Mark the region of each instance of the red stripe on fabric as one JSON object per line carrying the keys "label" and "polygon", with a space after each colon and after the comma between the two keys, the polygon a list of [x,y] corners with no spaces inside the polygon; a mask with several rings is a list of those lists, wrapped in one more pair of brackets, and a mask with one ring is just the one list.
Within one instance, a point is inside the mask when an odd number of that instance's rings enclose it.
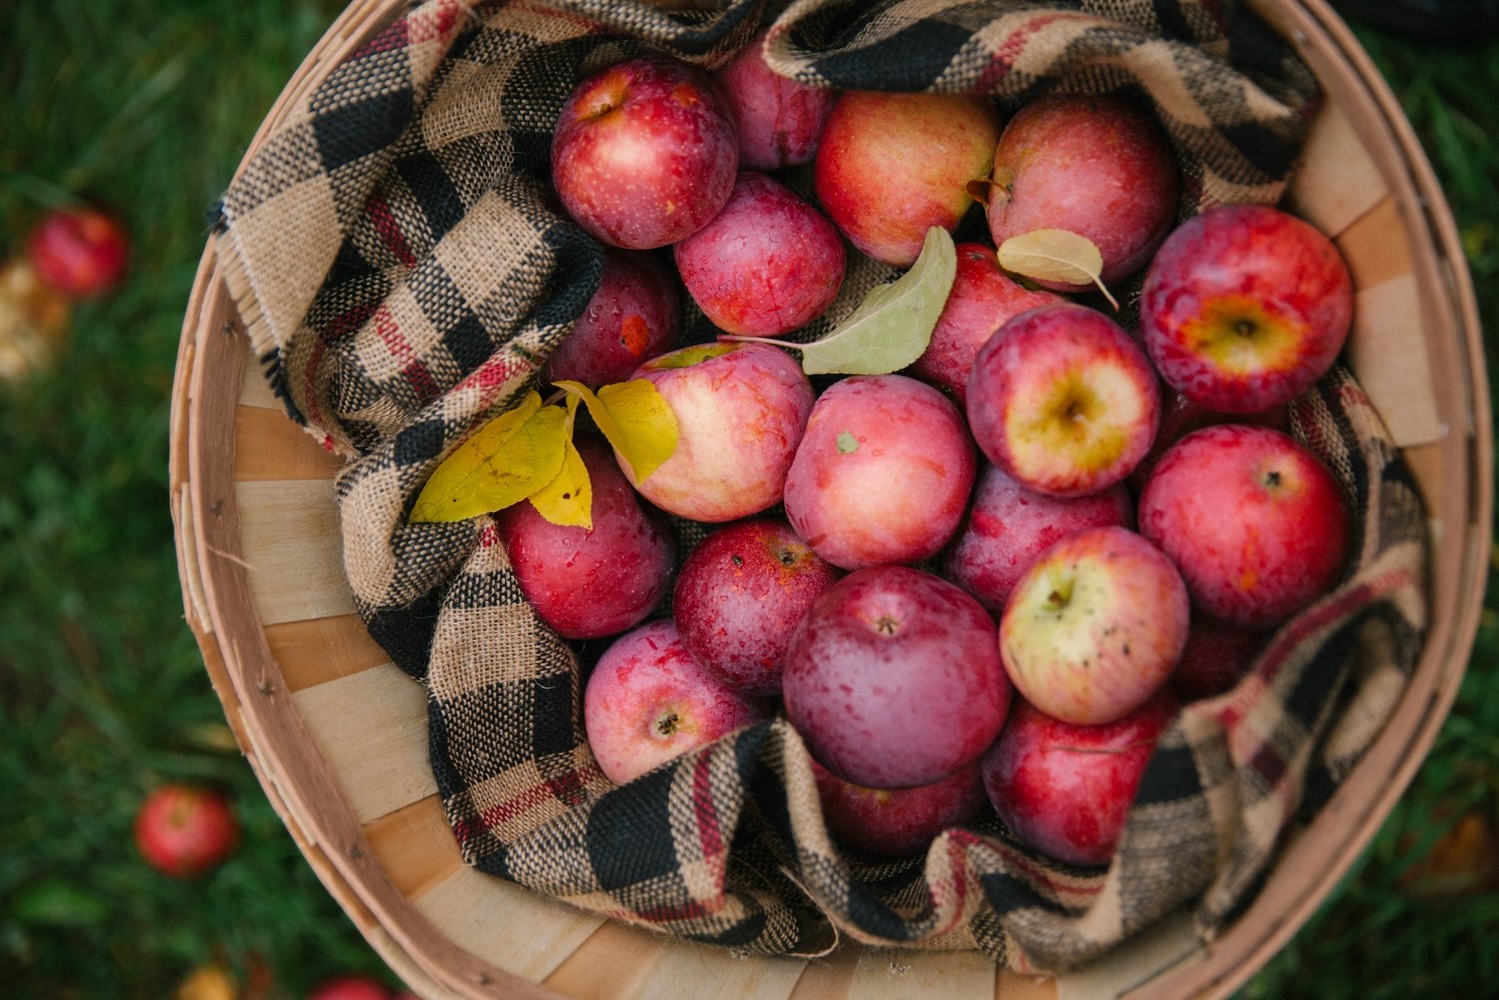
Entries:
{"label": "red stripe on fabric", "polygon": [[403,266],[410,268],[417,266],[417,259],[393,215],[387,202],[377,193],[372,193],[365,206],[365,213],[369,216],[386,247],[393,253]]}
{"label": "red stripe on fabric", "polygon": [[717,813],[710,785],[710,755],[703,754],[696,763],[692,779],[692,797],[700,849],[705,858],[720,856],[724,849]]}
{"label": "red stripe on fabric", "polygon": [[499,532],[497,526],[493,521],[488,521],[480,532],[479,544],[482,549],[487,549],[491,548],[499,542],[500,538]]}
{"label": "red stripe on fabric", "polygon": [[455,390],[492,390],[506,384],[515,376],[531,366],[510,356],[498,356],[490,359],[455,386]]}
{"label": "red stripe on fabric", "polygon": [[408,43],[408,34],[409,20],[405,18],[395,22],[368,43],[354,55],[353,60],[406,47]]}
{"label": "red stripe on fabric", "polygon": [[1032,36],[1055,23],[1068,20],[1096,20],[1089,15],[1068,13],[1064,12],[1038,16],[1027,22],[1018,30],[1008,35],[994,51],[990,58],[990,63],[976,81],[976,91],[987,92],[1003,80],[1013,71],[1015,62]]}
{"label": "red stripe on fabric", "polygon": [[1287,767],[1285,760],[1274,747],[1267,743],[1261,745],[1249,761],[1249,765],[1265,782],[1268,787],[1275,788],[1285,775]]}
{"label": "red stripe on fabric", "polygon": [[640,919],[652,922],[668,922],[700,918],[707,915],[713,911],[701,903],[695,901],[686,903],[652,908],[638,911],[634,915]]}
{"label": "red stripe on fabric", "polygon": [[456,839],[461,846],[478,837],[486,835],[488,831],[480,822],[470,818],[464,818],[452,824],[452,828]]}
{"label": "red stripe on fabric", "polygon": [[[582,803],[585,797],[584,792],[584,783],[582,775],[576,771],[570,771],[560,776],[547,780],[547,788],[555,798],[569,805],[578,805]],[[491,521],[487,528],[495,528]]]}
{"label": "red stripe on fabric", "polygon": [[457,22],[461,13],[461,7],[457,0],[443,0],[433,9],[424,8],[422,17],[413,19],[409,29],[409,44],[414,45],[429,42],[444,37]]}
{"label": "red stripe on fabric", "polygon": [[414,390],[421,404],[425,404],[431,401],[440,394],[440,390],[433,376],[425,364],[419,361],[413,361],[401,370],[401,375]]}

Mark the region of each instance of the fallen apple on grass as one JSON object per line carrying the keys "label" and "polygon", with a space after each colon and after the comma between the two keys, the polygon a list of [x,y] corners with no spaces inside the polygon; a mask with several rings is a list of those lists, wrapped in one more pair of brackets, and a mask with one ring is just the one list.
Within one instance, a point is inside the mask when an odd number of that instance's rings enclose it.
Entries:
{"label": "fallen apple on grass", "polygon": [[129,263],[129,238],[120,220],[111,213],[95,208],[82,207],[54,210],[46,214],[32,230],[27,239],[26,254],[40,282],[69,299],[95,298],[115,288],[123,279]]}
{"label": "fallen apple on grass", "polygon": [[174,782],[155,789],[143,801],[135,817],[134,838],[140,853],[151,866],[168,875],[180,878],[190,878],[211,871],[232,855],[238,845],[240,834],[239,824],[226,797],[217,791]]}

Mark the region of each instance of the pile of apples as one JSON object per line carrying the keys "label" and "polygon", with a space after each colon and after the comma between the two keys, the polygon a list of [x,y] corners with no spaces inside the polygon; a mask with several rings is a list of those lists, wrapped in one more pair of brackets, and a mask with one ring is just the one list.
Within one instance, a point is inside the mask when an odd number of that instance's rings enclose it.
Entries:
{"label": "pile of apples", "polygon": [[[599,291],[543,376],[590,384],[648,379],[671,406],[681,434],[675,454],[638,483],[600,440],[579,445],[594,486],[593,529],[554,526],[522,502],[497,515],[520,586],[543,620],[571,640],[616,636],[588,677],[583,716],[601,769],[618,783],[782,709],[812,754],[828,829],[847,846],[892,856],[918,852],[941,830],[993,808],[1011,831],[1041,852],[1074,865],[1107,863],[1153,745],[1183,701],[1227,690],[1278,625],[1341,578],[1351,537],[1349,504],[1329,470],[1285,432],[1287,405],[1329,369],[1345,339],[1352,313],[1350,276],[1329,239],[1308,224],[1270,207],[1223,207],[1176,225],[1180,178],[1172,149],[1151,114],[1120,97],[1047,97],[1024,107],[1003,126],[992,103],[968,96],[826,91],[769,72],[757,40],[716,76],[661,57],[624,61],[582,80],[560,114],[552,152],[553,185],[572,218],[609,247]],[[978,202],[996,248],[1015,235],[1055,229],[1085,237],[1101,251],[1104,283],[1146,270],[1137,331],[1070,297],[1088,286],[1015,281],[986,243],[959,243],[953,285],[924,355],[904,373],[841,378],[818,394],[791,352],[763,341],[818,319],[840,291],[849,245],[897,268],[912,265],[931,226],[952,232]],[[665,596],[677,559],[662,511],[715,526],[677,573],[670,617],[647,621]],[[670,350],[681,325],[680,286],[712,323],[738,338]],[[770,173],[810,162],[816,205]],[[670,246],[676,274],[649,249]]]}

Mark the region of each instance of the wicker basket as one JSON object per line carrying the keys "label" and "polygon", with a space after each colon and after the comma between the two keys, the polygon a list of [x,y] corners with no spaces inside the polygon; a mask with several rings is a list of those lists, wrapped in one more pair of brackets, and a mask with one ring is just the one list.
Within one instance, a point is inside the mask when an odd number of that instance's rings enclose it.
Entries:
{"label": "wicker basket", "polygon": [[[1321,0],[1259,0],[1252,5],[1298,49],[1328,94],[1293,183],[1290,207],[1332,234],[1349,262],[1358,294],[1349,360],[1415,471],[1432,515],[1434,613],[1419,668],[1385,732],[1309,828],[1294,838],[1252,906],[1209,949],[1198,946],[1184,920],[1169,921],[1085,972],[1038,981],[999,970],[979,954],[885,953],[846,944],[826,961],[750,958],[653,935],[554,902],[466,867],[445,820],[426,755],[426,693],[394,666],[362,629],[344,578],[331,481],[337,463],[285,417],[259,376],[211,251],[202,260],[186,314],[174,387],[171,466],[172,500],[186,613],[231,726],[273,804],[322,881],[392,968],[425,997],[836,997],[1047,998],[1225,995],[1251,975],[1300,927],[1369,841],[1417,769],[1455,697],[1475,631],[1488,564],[1492,474],[1491,421],[1476,309],[1456,230],[1431,170],[1395,100],[1351,35]],[[302,64],[255,137],[251,149],[333,68],[406,6],[402,0],[354,0]]]}

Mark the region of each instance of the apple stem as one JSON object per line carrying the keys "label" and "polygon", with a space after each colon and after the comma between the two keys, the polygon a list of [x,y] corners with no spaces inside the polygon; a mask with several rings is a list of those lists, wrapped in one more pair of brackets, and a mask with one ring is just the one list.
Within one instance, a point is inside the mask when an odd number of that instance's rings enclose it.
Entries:
{"label": "apple stem", "polygon": [[799,351],[805,350],[807,345],[799,344],[765,337],[761,337],[727,334],[720,334],[716,339],[721,342],[738,342],[761,343]]}

